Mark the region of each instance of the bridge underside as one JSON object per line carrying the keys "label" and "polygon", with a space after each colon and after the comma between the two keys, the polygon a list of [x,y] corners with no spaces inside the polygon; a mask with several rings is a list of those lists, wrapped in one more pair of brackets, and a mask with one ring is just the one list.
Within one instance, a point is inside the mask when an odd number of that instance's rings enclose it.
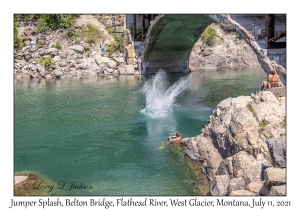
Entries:
{"label": "bridge underside", "polygon": [[200,14],[185,14],[181,15],[175,14],[169,14],[165,15],[160,15],[150,27],[145,42],[145,49],[143,57],[142,70],[142,74],[155,73],[162,69],[163,69],[169,72],[183,72],[188,71],[190,53],[193,47],[206,27],[214,21],[207,16]]}

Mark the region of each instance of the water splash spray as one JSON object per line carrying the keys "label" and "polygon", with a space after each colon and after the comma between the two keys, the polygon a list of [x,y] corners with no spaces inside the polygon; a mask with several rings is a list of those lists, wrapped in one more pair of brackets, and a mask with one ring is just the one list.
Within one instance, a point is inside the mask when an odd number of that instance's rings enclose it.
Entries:
{"label": "water splash spray", "polygon": [[141,112],[149,115],[153,117],[159,117],[164,115],[171,111],[177,96],[188,88],[189,84],[187,76],[183,77],[172,85],[173,86],[168,87],[169,85],[168,78],[166,72],[161,69],[155,76],[145,83],[143,90],[145,94],[146,100],[146,107]]}

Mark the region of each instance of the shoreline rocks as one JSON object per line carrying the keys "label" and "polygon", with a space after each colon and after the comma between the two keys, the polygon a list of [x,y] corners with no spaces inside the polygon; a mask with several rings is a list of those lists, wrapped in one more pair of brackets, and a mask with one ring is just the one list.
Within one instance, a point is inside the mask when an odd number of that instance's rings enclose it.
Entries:
{"label": "shoreline rocks", "polygon": [[[246,190],[257,195],[282,195],[284,191],[285,187],[277,187],[286,184],[285,180],[286,154],[286,129],[285,96],[276,97],[272,91],[261,91],[253,97],[247,96],[242,96],[235,98],[229,98],[224,100],[218,104],[210,117],[210,121],[208,125],[202,129],[201,134],[196,137],[184,138],[182,142],[185,148],[185,155],[193,160],[203,162],[202,171],[210,181],[210,193],[213,195],[246,195],[243,190]],[[281,174],[277,182],[276,174]]]}
{"label": "shoreline rocks", "polygon": [[[110,74],[118,75],[125,74],[127,75],[140,74],[139,70],[134,68],[138,61],[136,60],[130,65],[125,65],[123,53],[113,53],[111,58],[105,56],[101,57],[98,41],[94,43],[89,43],[82,41],[72,44],[74,40],[72,40],[66,36],[66,31],[59,29],[43,34],[39,33],[35,35],[34,31],[36,27],[34,23],[28,24],[24,27],[22,22],[19,27],[19,35],[25,39],[25,46],[20,50],[14,52],[14,71],[15,79],[18,80],[31,78],[60,79],[77,76],[83,76],[112,75]],[[81,15],[78,21],[82,25],[92,22],[102,31],[107,30],[101,27],[103,24],[92,15]],[[38,64],[35,60],[37,57],[42,59],[48,56],[55,62],[49,65],[44,65]],[[106,45],[110,43],[112,39],[108,37]],[[59,42],[59,46],[54,46]]]}

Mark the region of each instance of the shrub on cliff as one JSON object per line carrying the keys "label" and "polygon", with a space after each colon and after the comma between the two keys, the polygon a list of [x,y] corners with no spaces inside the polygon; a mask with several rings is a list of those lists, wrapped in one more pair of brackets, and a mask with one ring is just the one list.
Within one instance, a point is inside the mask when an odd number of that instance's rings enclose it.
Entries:
{"label": "shrub on cliff", "polygon": [[112,35],[114,39],[114,41],[107,45],[106,51],[105,54],[109,56],[107,57],[110,57],[112,53],[116,52],[120,52],[123,53],[125,46],[126,45],[124,37],[125,37],[125,33],[124,32],[120,34],[118,34],[113,32],[109,32],[111,36]]}
{"label": "shrub on cliff", "polygon": [[216,33],[215,29],[213,29],[213,28],[209,26],[209,27],[205,29],[205,30],[201,35],[201,37],[205,43],[206,42],[208,45],[212,45],[215,37],[216,37],[217,34]]}
{"label": "shrub on cliff", "polygon": [[44,32],[50,29],[64,28],[68,28],[72,27],[78,15],[72,14],[43,14],[45,15],[40,15],[38,19],[36,31],[37,33],[42,32]]}
{"label": "shrub on cliff", "polygon": [[20,36],[18,34],[18,23],[16,22],[14,22],[14,46],[15,50],[19,50],[23,48],[24,46],[24,39]]}
{"label": "shrub on cliff", "polygon": [[102,32],[97,28],[93,25],[89,23],[87,24],[83,28],[79,28],[77,31],[77,32],[81,37],[83,40],[89,43],[95,43],[95,40],[101,39],[106,37],[105,36],[103,32]]}
{"label": "shrub on cliff", "polygon": [[36,58],[34,61],[39,64],[45,67],[49,66],[50,65],[55,64],[55,61],[49,56],[44,57]]}
{"label": "shrub on cliff", "polygon": [[61,48],[61,43],[59,41],[55,41],[57,42],[51,46],[52,48],[61,49],[62,47]]}

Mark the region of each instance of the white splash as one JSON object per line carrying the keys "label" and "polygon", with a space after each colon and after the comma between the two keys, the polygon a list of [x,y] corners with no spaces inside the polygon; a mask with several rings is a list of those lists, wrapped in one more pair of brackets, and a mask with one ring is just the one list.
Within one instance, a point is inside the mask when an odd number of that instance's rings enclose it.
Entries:
{"label": "white splash", "polygon": [[168,78],[166,72],[161,69],[156,75],[146,82],[143,88],[143,92],[145,93],[146,101],[146,108],[140,112],[145,113],[153,117],[158,117],[163,116],[172,110],[176,97],[181,93],[188,88],[189,84],[187,76],[183,77],[172,85],[173,86],[168,87],[169,85]]}

